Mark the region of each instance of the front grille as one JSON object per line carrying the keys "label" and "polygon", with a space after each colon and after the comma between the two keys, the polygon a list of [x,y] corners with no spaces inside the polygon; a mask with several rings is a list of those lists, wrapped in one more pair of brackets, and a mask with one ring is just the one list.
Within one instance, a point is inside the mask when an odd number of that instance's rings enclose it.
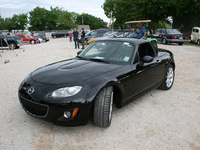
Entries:
{"label": "front grille", "polygon": [[23,97],[19,95],[20,96],[19,100],[20,98],[20,102],[22,106],[26,112],[33,116],[42,117],[46,117],[47,113],[48,113],[49,107],[46,105],[37,103],[24,98],[25,97]]}

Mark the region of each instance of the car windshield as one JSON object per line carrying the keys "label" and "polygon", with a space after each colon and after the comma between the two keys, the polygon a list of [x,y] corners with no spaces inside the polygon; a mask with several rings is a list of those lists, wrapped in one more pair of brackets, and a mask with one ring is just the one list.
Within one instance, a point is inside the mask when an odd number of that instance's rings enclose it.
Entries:
{"label": "car windshield", "polygon": [[168,34],[181,34],[181,32],[180,32],[176,29],[168,29],[166,30]]}
{"label": "car windshield", "polygon": [[85,49],[78,57],[81,57],[79,58],[95,61],[101,61],[111,63],[127,63],[131,61],[132,55],[135,49],[135,46],[132,44],[128,42],[116,41],[95,41]]}

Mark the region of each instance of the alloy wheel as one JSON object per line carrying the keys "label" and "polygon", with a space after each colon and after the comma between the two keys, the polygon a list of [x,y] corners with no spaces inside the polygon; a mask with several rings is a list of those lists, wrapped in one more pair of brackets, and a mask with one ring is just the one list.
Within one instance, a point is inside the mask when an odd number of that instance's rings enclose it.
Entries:
{"label": "alloy wheel", "polygon": [[167,72],[166,81],[166,85],[168,88],[172,86],[174,78],[174,75],[173,68],[170,67]]}

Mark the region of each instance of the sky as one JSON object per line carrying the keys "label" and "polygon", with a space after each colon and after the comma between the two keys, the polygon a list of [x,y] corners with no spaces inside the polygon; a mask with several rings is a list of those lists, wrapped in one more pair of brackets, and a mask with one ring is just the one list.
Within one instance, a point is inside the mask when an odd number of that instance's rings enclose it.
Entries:
{"label": "sky", "polygon": [[69,12],[75,12],[80,14],[85,13],[87,13],[93,16],[100,18],[106,22],[110,23],[109,22],[110,20],[106,16],[104,13],[104,11],[101,7],[103,4],[105,0],[1,0],[0,5],[0,14],[2,18],[6,18],[13,17],[14,14],[18,15],[23,13],[27,13],[31,11],[35,8],[39,6],[39,7],[44,8],[48,10],[50,10],[51,5],[53,8],[58,7],[68,11]]}

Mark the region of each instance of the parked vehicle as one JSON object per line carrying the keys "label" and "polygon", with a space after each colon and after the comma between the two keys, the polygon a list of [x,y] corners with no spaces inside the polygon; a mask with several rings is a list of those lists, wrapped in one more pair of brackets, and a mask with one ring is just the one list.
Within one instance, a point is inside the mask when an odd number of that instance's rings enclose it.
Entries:
{"label": "parked vehicle", "polygon": [[193,27],[192,31],[189,42],[193,42],[198,44],[199,46],[200,44],[200,27]]}
{"label": "parked vehicle", "polygon": [[[90,39],[99,37],[103,37],[103,36],[105,33],[110,31],[110,29],[96,29],[98,30],[93,30],[89,32],[85,35],[85,42],[87,43]],[[79,39],[79,43],[81,43],[81,36]]]}
{"label": "parked vehicle", "polygon": [[56,32],[55,32],[51,34],[52,38],[65,37],[65,38],[68,37],[69,34],[67,30],[61,30]]}
{"label": "parked vehicle", "polygon": [[20,45],[17,40],[14,40],[16,39],[12,36],[4,35],[0,33],[0,47],[9,47],[11,49],[15,49],[20,47]]}
{"label": "parked vehicle", "polygon": [[44,31],[40,31],[38,34],[39,37],[43,39],[44,43],[45,42],[49,41],[49,38],[47,38],[45,32]]}
{"label": "parked vehicle", "polygon": [[31,42],[29,43],[34,44],[38,42],[38,38],[36,36],[35,38],[30,36],[31,37],[27,37],[23,35],[25,34],[15,34],[15,36],[19,36],[22,40],[24,42]]}
{"label": "parked vehicle", "polygon": [[154,35],[152,36],[154,37],[160,42],[163,44],[174,43],[179,43],[177,44],[181,45],[185,42],[188,42],[189,40],[189,36],[187,35],[185,35],[178,30],[176,29],[171,29],[161,28],[163,29],[158,29],[156,30]]}
{"label": "parked vehicle", "polygon": [[122,38],[98,38],[85,49],[76,53],[78,54],[76,58],[65,60],[50,64],[35,70],[26,77],[19,86],[18,95],[22,108],[30,115],[48,120],[58,125],[75,126],[88,124],[87,123],[92,113],[94,125],[102,127],[107,127],[111,124],[113,104],[120,108],[131,101],[146,93],[151,89],[158,88],[165,90],[169,90],[173,86],[175,71],[175,64],[173,54],[167,50],[156,48],[154,46],[151,42],[142,39]]}

